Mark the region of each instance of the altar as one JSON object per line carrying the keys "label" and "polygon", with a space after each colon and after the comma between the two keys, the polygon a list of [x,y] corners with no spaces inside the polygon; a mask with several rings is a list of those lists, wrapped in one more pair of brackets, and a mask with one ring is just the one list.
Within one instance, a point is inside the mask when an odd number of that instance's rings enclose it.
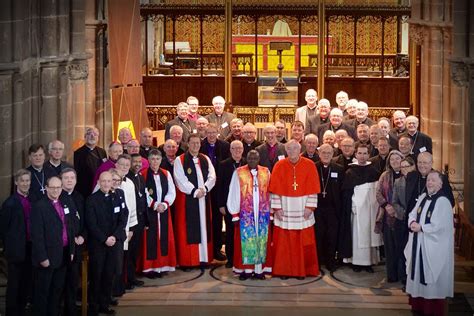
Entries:
{"label": "altar", "polygon": [[[269,44],[272,41],[287,41],[292,42],[292,46],[290,50],[283,51],[282,57],[282,61],[284,65],[284,71],[298,71],[299,59],[300,58],[299,54],[301,50],[301,67],[309,67],[310,63],[309,56],[318,53],[318,36],[310,35],[301,35],[301,47],[300,44],[299,35],[285,36],[259,35],[257,36],[258,68],[259,71],[276,71],[279,61],[276,49],[271,51]],[[255,53],[255,35],[232,35],[232,51],[236,53]],[[330,35],[327,39],[327,52],[332,52],[331,38]]]}

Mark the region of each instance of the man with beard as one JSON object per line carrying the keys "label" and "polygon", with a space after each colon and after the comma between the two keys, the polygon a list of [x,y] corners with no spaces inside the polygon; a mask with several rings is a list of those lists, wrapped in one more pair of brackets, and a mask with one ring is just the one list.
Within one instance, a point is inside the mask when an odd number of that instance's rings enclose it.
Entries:
{"label": "man with beard", "polygon": [[251,276],[258,279],[265,279],[264,273],[271,273],[271,262],[269,254],[270,237],[270,194],[268,190],[270,179],[270,173],[267,167],[258,166],[259,159],[259,155],[257,151],[251,150],[247,156],[248,165],[237,168],[234,172],[230,184],[227,202],[227,208],[232,216],[232,220],[236,225],[234,232],[234,262],[233,271],[240,274],[239,279],[244,280]]}
{"label": "man with beard", "polygon": [[331,272],[335,271],[336,267],[336,254],[338,239],[338,235],[339,221],[341,217],[342,205],[341,201],[342,195],[342,186],[344,179],[344,168],[331,161],[333,154],[333,148],[328,144],[322,144],[319,149],[320,161],[316,162],[316,167],[318,171],[321,191],[318,195],[318,206],[315,212],[315,229],[317,245],[318,259],[320,266],[325,265],[327,269]]}
{"label": "man with beard", "polygon": [[359,272],[363,269],[369,273],[373,273],[372,265],[377,264],[379,260],[379,256],[377,247],[382,245],[382,240],[380,235],[374,232],[376,218],[378,206],[376,199],[376,185],[379,175],[377,171],[368,160],[369,154],[367,145],[363,144],[359,144],[356,148],[356,152],[355,156],[357,161],[350,165],[344,177],[343,192],[343,211],[340,224],[341,235],[339,248],[341,257],[345,259],[345,262],[352,262],[354,272]]}
{"label": "man with beard", "polygon": [[98,146],[97,145],[99,134],[99,130],[94,127],[88,127],[84,135],[85,144],[74,152],[74,169],[78,172],[77,177],[77,184],[76,189],[84,198],[89,196],[92,192],[94,184],[93,180],[96,172],[100,165],[107,160],[107,155],[104,149]]}
{"label": "man with beard", "polygon": [[238,168],[246,164],[245,158],[243,156],[244,147],[241,141],[235,140],[230,145],[231,158],[230,157],[219,163],[216,186],[217,192],[217,201],[220,213],[223,214],[226,226],[225,239],[225,247],[227,259],[226,268],[233,268],[234,235],[234,227],[231,214],[227,211],[227,204],[229,191],[229,187],[234,171]]}

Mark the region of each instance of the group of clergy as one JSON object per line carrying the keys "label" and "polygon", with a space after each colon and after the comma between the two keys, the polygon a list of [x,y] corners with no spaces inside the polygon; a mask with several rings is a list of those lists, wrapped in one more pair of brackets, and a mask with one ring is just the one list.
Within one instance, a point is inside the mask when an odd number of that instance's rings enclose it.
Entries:
{"label": "group of clergy", "polygon": [[[442,261],[428,253],[429,247],[438,246],[440,226],[449,216],[449,212],[436,210],[455,202],[446,177],[432,171],[432,146],[430,137],[418,131],[418,119],[397,110],[393,116],[394,129],[389,119],[370,120],[366,103],[351,99],[342,91],[336,95],[337,107],[332,109],[328,99],[318,100],[316,90],[306,91],[306,104],[298,109],[288,138],[286,123],[281,120],[264,127],[264,142],[257,140],[257,128],[224,110],[225,100],[219,96],[212,99],[214,111],[205,117],[198,115],[198,98],[190,97],[176,106],[177,117],[166,124],[164,144],[154,148],[152,130],[144,127],[137,141],[127,127],[118,132],[118,141],[110,143],[107,152],[98,146],[99,130],[93,127],[86,129],[83,146],[74,152],[74,166],[63,160],[64,144],[57,140],[47,145],[48,162],[45,147],[35,144],[29,148],[30,167],[17,171],[14,177],[16,191],[3,204],[0,214],[0,232],[4,242],[9,271],[6,300],[6,315],[21,315],[29,301],[37,315],[58,315],[63,296],[66,315],[74,315],[82,251],[86,244],[89,253],[90,285],[89,313],[114,314],[115,297],[145,283],[136,277],[137,272],[156,279],[178,267],[187,272],[195,267],[205,269],[215,259],[234,271],[242,281],[248,278],[265,279],[268,274],[282,278],[318,276],[323,265],[332,273],[346,261],[356,271],[373,272],[372,265],[379,263],[381,246],[384,245],[388,282],[401,281],[413,298],[423,296],[424,286],[432,286],[431,294],[449,296],[449,267],[453,254],[444,256]],[[438,283],[441,270],[448,273],[440,287]],[[222,232],[223,220],[226,224],[225,239]]]}

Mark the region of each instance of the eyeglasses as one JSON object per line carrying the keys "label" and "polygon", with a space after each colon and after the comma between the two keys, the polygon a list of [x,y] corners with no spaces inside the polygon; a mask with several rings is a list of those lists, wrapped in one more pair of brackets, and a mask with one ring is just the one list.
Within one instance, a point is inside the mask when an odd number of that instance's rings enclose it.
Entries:
{"label": "eyeglasses", "polygon": [[62,190],[62,187],[52,187],[48,186],[47,188],[51,190]]}
{"label": "eyeglasses", "polygon": [[65,149],[63,148],[58,148],[54,147],[50,149],[53,151],[60,151]]}
{"label": "eyeglasses", "polygon": [[404,169],[412,167],[411,165],[405,165],[403,166],[402,164],[401,168]]}
{"label": "eyeglasses", "polygon": [[111,180],[114,182],[122,182],[122,179],[120,178],[115,178]]}

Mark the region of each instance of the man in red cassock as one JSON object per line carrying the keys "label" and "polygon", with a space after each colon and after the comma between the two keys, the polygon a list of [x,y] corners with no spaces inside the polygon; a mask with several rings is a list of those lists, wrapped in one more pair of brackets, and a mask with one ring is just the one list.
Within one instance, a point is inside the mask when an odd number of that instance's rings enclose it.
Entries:
{"label": "man in red cassock", "polygon": [[317,206],[317,195],[320,191],[319,175],[313,161],[300,156],[301,145],[296,140],[291,140],[284,145],[289,157],[276,163],[272,172],[269,189],[271,196],[271,205],[274,215],[274,225],[273,238],[274,254],[273,275],[280,276],[283,280],[292,277],[303,279],[307,276],[316,276],[320,274],[318,262],[314,228],[315,221],[313,213]]}
{"label": "man in red cassock", "polygon": [[213,260],[212,232],[211,211],[209,196],[209,191],[214,187],[216,180],[215,170],[209,157],[199,152],[201,141],[198,134],[190,134],[188,141],[188,151],[177,158],[174,163],[174,177],[177,188],[177,195],[175,204],[176,212],[175,218],[177,231],[176,233],[177,259],[178,265],[186,270],[191,267],[201,266],[201,269]]}

